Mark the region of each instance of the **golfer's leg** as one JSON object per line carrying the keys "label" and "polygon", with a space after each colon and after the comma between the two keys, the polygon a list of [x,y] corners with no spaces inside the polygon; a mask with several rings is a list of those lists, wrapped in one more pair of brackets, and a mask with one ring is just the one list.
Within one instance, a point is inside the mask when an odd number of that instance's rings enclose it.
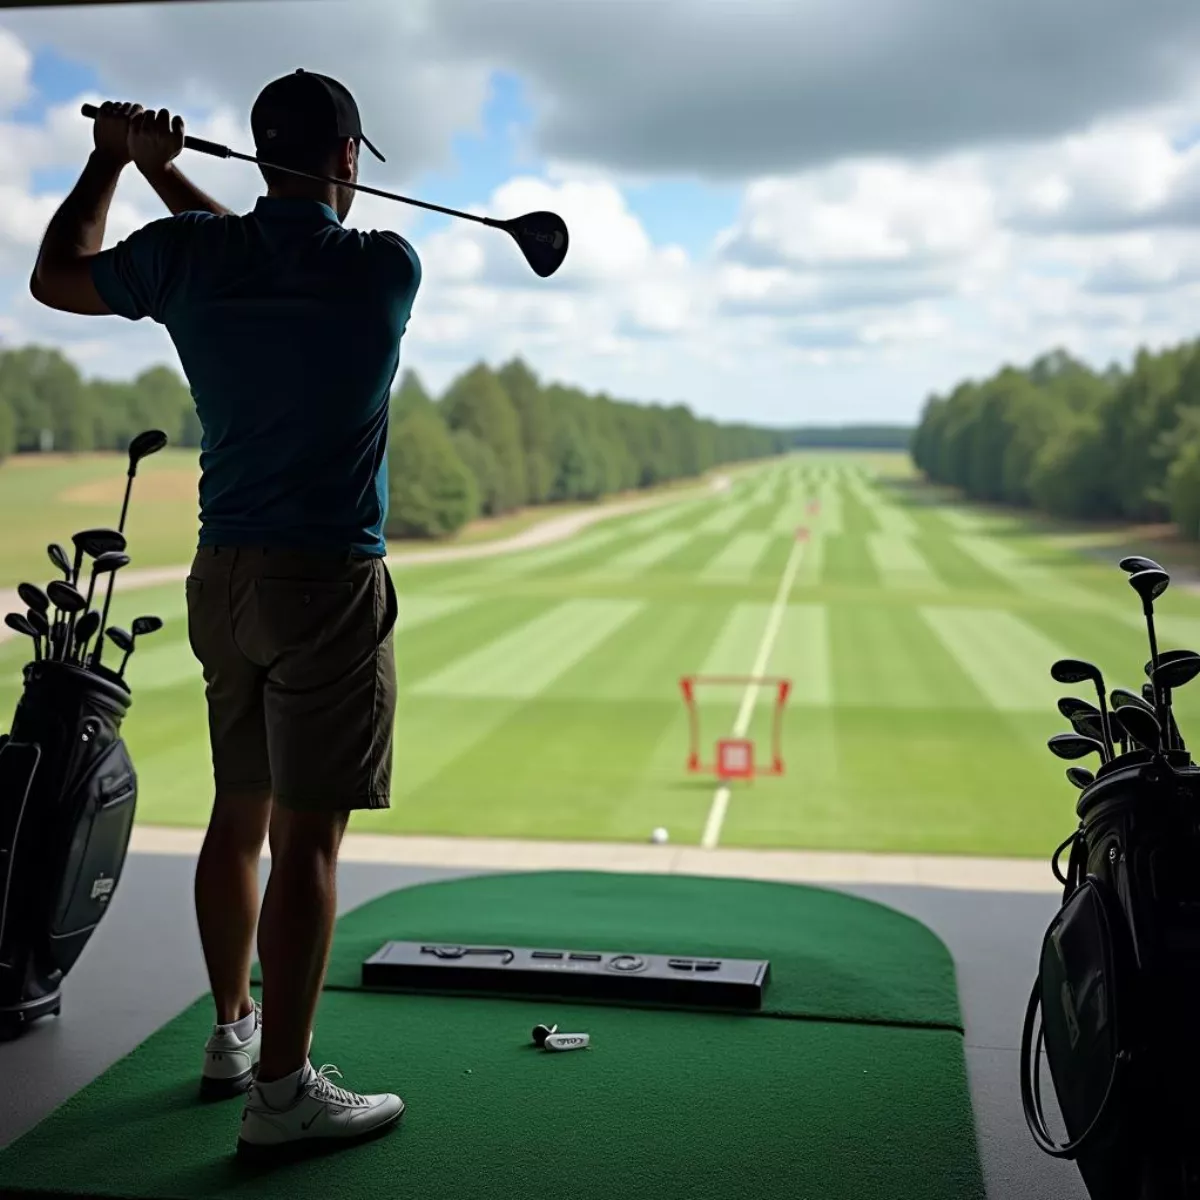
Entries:
{"label": "golfer's leg", "polygon": [[219,1024],[231,1024],[250,1011],[250,964],[258,912],[258,864],[270,814],[271,790],[263,700],[264,671],[244,655],[235,636],[240,578],[237,551],[202,549],[197,553],[186,586],[190,646],[204,669],[215,788],[214,806],[196,868],[194,894],[197,922]]}
{"label": "golfer's leg", "polygon": [[301,1070],[307,1058],[309,1033],[312,1029],[328,960],[336,911],[336,862],[349,812],[292,812],[277,804],[271,815],[271,871],[259,921],[259,953],[263,976],[263,1009],[265,1017],[258,1080],[270,1083]]}
{"label": "golfer's leg", "polygon": [[319,560],[271,554],[271,579],[262,581],[259,604],[265,647],[277,643],[266,691],[268,728],[274,796],[270,833],[272,868],[259,925],[264,1017],[259,1082],[270,1083],[303,1070],[329,956],[336,910],[336,866],[342,838],[352,809],[387,806],[390,789],[391,730],[396,705],[391,631],[396,604],[382,562],[323,564]]}
{"label": "golfer's leg", "polygon": [[217,1013],[217,1024],[232,1024],[251,1011],[250,970],[256,925],[259,918],[259,864],[271,811],[270,787],[218,789],[211,818],[197,863],[194,892],[197,921]]}

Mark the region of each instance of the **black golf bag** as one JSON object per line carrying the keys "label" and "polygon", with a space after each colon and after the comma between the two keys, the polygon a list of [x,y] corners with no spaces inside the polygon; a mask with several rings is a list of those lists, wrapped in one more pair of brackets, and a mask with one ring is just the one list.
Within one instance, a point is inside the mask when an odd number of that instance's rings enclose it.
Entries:
{"label": "black golf bag", "polygon": [[135,813],[137,778],[119,729],[132,701],[128,686],[109,670],[89,671],[65,661],[37,661],[24,667],[25,685],[9,735],[0,736],[0,1040],[17,1036],[37,1017],[60,1012],[62,980],[76,962],[110,904],[124,864]]}
{"label": "black golf bag", "polygon": [[[1103,766],[1077,800],[1078,830],[1054,852],[1051,869],[1064,886],[1063,903],[1043,938],[1039,972],[1030,997],[1022,1035],[1021,1088],[1025,1117],[1038,1146],[1049,1155],[1075,1161],[1092,1200],[1190,1200],[1200,1196],[1200,772],[1184,750],[1172,750],[1156,761],[1149,752],[1128,753]],[[1042,1043],[1068,1140],[1057,1144],[1048,1131],[1042,1107],[1040,1064]],[[1067,874],[1060,870],[1059,857],[1069,847]],[[1039,1009],[1042,1017],[1035,1044],[1033,1032]]]}

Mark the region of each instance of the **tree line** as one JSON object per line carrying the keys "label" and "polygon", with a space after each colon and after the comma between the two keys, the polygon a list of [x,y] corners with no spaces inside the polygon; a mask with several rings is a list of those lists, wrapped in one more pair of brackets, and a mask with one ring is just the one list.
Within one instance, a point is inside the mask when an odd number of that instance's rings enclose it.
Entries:
{"label": "tree line", "polygon": [[1200,343],[1199,339],[1155,352],[1141,348],[1127,370],[1115,364],[1098,373],[1060,348],[1042,355],[1025,369],[1007,365],[985,381],[962,381],[947,394],[928,397],[910,445],[915,465],[929,480],[957,488],[975,500],[1027,508],[1062,518],[1174,523],[1183,536],[1200,539]]}
{"label": "tree line", "polygon": [[[495,370],[481,362],[454,378],[441,396],[432,395],[412,369],[402,371],[390,399],[390,506],[388,534],[395,537],[446,537],[478,516],[500,516],[528,506],[589,501],[699,476],[716,466],[777,456],[799,447],[904,448],[912,428],[893,426],[769,428],[697,417],[685,404],[637,403],[542,380],[518,357]],[[168,366],[155,366],[126,381],[87,379],[58,349],[35,345],[0,350],[0,461],[10,453],[123,451],[138,432],[151,427],[163,429],[174,446],[199,448],[202,432],[188,384]]]}

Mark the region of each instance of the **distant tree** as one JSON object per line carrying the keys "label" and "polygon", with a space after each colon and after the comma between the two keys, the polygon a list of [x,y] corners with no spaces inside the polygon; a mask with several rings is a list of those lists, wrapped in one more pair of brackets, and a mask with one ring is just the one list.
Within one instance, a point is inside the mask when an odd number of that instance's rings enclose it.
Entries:
{"label": "distant tree", "polygon": [[487,445],[495,455],[499,468],[499,481],[492,501],[494,513],[502,513],[516,509],[524,503],[528,492],[519,421],[513,403],[495,375],[485,364],[479,364],[454,381],[439,405],[451,431],[465,430]]}
{"label": "distant tree", "polygon": [[444,424],[434,414],[415,412],[405,417],[391,427],[389,453],[390,502],[387,532],[390,536],[426,538],[442,537],[457,531],[478,513],[478,490],[473,476],[458,456]]}
{"label": "distant tree", "polygon": [[437,415],[437,408],[421,382],[416,372],[411,369],[404,369],[400,384],[393,392],[390,404],[390,417],[394,423],[415,412],[431,415]]}
{"label": "distant tree", "polygon": [[507,511],[502,500],[505,484],[503,467],[491,446],[466,428],[459,428],[452,433],[451,439],[456,453],[474,479],[479,499],[479,511],[486,516],[494,516]]}

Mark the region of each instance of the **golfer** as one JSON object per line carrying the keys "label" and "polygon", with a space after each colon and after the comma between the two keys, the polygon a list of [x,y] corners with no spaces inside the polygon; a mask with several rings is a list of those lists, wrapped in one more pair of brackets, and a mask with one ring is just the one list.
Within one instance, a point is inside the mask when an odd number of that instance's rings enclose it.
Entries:
{"label": "golfer", "polygon": [[[421,271],[414,249],[396,233],[345,229],[354,191],[263,167],[266,190],[249,214],[231,214],[190,183],[174,165],[185,141],[182,118],[109,101],[94,122],[94,147],[80,178],[47,227],[30,284],[35,299],[61,312],[153,320],[165,326],[178,352],[202,425],[199,543],[186,585],[189,639],[205,678],[216,799],[194,877],[197,920],[217,1014],[200,1079],[204,1096],[245,1096],[236,1150],[255,1157],[286,1155],[335,1139],[348,1144],[395,1126],[405,1106],[395,1094],[358,1095],[334,1085],[335,1066],[314,1071],[308,1056],[335,920],[337,857],[350,811],[389,807],[396,686],[392,636],[397,607],[385,555],[389,396]],[[363,134],[357,104],[341,83],[299,70],[265,86],[250,112],[257,158],[353,184],[362,147],[379,154]],[[174,215],[151,222],[108,250],[101,249],[109,207],[121,172],[132,161]],[[262,1007],[251,997],[248,980],[256,927],[263,978]],[[259,920],[257,865],[269,832],[272,867]]]}

